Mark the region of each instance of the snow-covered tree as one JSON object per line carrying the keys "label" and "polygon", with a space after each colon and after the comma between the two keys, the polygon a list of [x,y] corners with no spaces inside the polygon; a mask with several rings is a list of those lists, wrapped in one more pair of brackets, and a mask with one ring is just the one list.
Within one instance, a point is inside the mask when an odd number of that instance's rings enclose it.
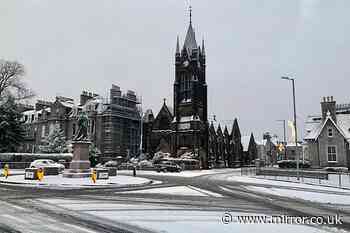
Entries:
{"label": "snow-covered tree", "polygon": [[8,98],[4,103],[0,104],[0,152],[15,152],[20,144],[24,139],[24,132],[23,125],[21,121],[22,114],[18,110],[17,106],[13,98]]}
{"label": "snow-covered tree", "polygon": [[41,153],[64,153],[68,151],[68,148],[65,136],[63,130],[62,130],[57,126],[55,126],[53,130],[49,134],[46,138],[43,139],[43,145],[39,147]]}

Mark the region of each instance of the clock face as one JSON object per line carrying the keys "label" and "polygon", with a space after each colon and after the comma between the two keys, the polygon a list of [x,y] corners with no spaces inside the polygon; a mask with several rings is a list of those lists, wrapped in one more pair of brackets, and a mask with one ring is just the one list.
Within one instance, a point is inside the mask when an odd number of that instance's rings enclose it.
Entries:
{"label": "clock face", "polygon": [[187,60],[183,62],[184,67],[186,67],[190,64],[189,63]]}

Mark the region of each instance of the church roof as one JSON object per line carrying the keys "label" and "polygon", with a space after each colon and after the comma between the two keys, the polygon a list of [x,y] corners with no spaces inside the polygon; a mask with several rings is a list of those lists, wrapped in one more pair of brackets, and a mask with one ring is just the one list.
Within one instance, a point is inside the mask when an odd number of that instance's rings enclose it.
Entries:
{"label": "church roof", "polygon": [[188,28],[187,33],[185,38],[184,47],[187,51],[190,56],[192,52],[192,49],[196,49],[198,48],[197,43],[195,37],[195,33],[192,26],[192,23],[190,23]]}

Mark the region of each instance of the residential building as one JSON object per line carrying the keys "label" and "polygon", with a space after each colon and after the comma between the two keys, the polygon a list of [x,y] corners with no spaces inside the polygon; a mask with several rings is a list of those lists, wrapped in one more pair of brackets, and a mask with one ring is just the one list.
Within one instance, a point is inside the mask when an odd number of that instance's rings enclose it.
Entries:
{"label": "residential building", "polygon": [[349,155],[350,127],[350,104],[337,104],[332,95],[331,97],[323,97],[321,104],[321,114],[317,115],[309,116],[306,123],[306,134],[304,138],[307,145],[306,151],[311,162],[311,166],[316,168],[319,167],[349,167],[350,163]]}

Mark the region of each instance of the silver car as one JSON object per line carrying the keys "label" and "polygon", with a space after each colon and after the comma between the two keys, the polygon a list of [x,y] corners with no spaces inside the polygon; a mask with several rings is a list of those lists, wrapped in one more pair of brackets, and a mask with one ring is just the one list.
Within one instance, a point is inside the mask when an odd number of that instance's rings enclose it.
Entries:
{"label": "silver car", "polygon": [[30,164],[30,168],[37,168],[54,167],[58,167],[59,172],[63,172],[63,171],[65,168],[65,166],[61,164],[57,163],[52,160],[46,159],[37,159],[39,160],[35,160]]}

